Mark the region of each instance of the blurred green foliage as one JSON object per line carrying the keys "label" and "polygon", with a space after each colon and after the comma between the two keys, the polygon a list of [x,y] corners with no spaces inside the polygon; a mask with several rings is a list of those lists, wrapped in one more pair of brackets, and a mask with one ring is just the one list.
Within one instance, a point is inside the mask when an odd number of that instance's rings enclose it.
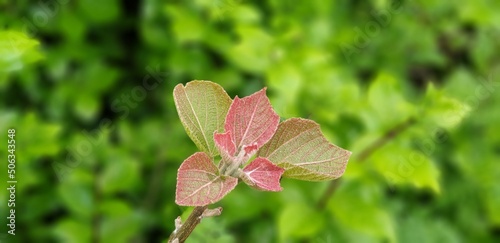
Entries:
{"label": "blurred green foliage", "polygon": [[[299,182],[284,179],[282,193],[266,193],[239,186],[217,205],[225,207],[222,216],[203,220],[188,242],[500,242],[500,125],[499,64],[500,2],[484,0],[455,2],[430,0],[408,1],[284,1],[215,0],[159,1],[23,0],[0,2],[0,130],[4,137],[0,150],[2,161],[7,159],[7,128],[15,128],[17,150],[16,237],[7,236],[7,190],[0,190],[2,225],[0,238],[22,242],[158,242],[166,239],[174,227],[174,219],[179,215],[187,216],[190,210],[174,205],[174,196],[177,167],[197,149],[185,133],[175,111],[172,95],[174,85],[196,79],[212,80],[222,85],[232,96],[245,96],[267,85],[273,106],[282,117],[306,117],[317,121],[330,141],[354,153],[340,184]],[[7,187],[6,163],[2,162],[1,185]]]}

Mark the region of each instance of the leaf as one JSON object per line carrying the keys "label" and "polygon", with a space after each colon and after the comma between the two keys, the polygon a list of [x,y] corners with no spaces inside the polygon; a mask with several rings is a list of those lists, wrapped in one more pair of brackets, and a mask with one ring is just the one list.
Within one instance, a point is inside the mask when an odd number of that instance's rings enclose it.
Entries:
{"label": "leaf", "polygon": [[378,184],[371,182],[363,182],[359,180],[344,180],[334,195],[329,201],[327,205],[328,210],[339,224],[350,230],[354,230],[356,234],[363,235],[367,235],[371,238],[375,238],[380,239],[385,242],[396,242],[395,227],[395,223],[386,210],[384,205],[379,199],[382,192]]}
{"label": "leaf", "polygon": [[368,130],[374,131],[386,130],[409,119],[417,114],[415,106],[407,101],[402,92],[401,82],[398,81],[397,78],[390,74],[381,72],[371,83],[368,90],[366,103],[368,109],[363,109],[360,114]]}
{"label": "leaf", "polygon": [[78,2],[78,8],[89,23],[101,24],[110,23],[117,20],[121,14],[121,9],[118,1],[114,0],[103,2],[96,0],[90,0]]}
{"label": "leaf", "polygon": [[469,114],[473,107],[471,107],[465,103],[453,98],[447,96],[444,91],[437,89],[431,82],[427,87],[426,95],[423,99],[421,108],[422,122],[429,127],[435,127],[436,125],[447,129],[451,129],[458,126]]}
{"label": "leaf", "polygon": [[[139,163],[135,160],[131,158],[120,153],[113,153],[109,150],[109,155],[107,156],[111,162],[104,165],[103,166],[102,172],[99,178],[98,185],[100,190],[102,194],[106,195],[121,192],[127,191],[135,185],[140,181],[140,176],[139,174],[140,170]],[[116,163],[115,161],[120,161],[120,163]]]}
{"label": "leaf", "polygon": [[272,139],[259,150],[257,156],[268,158],[272,162],[285,169],[283,176],[298,179],[312,181],[319,181],[335,179],[341,176],[344,172],[351,152],[341,148],[328,142],[321,132],[319,124],[311,120],[296,118],[292,118],[281,123]]}
{"label": "leaf", "polygon": [[239,68],[252,73],[260,73],[265,71],[271,64],[269,52],[270,54],[272,51],[273,37],[261,29],[251,25],[239,25],[235,30],[240,41],[231,44],[226,49],[224,55],[229,61]]}
{"label": "leaf", "polygon": [[235,146],[233,141],[232,141],[230,132],[225,132],[227,133],[214,133],[214,139],[217,147],[219,148],[221,156],[224,161],[231,161],[233,160],[233,156],[235,156],[236,150],[236,146]]}
{"label": "leaf", "polygon": [[38,50],[39,43],[36,39],[32,39],[24,33],[15,31],[0,31],[0,74],[4,72],[9,72],[13,71],[20,70],[27,64],[37,61],[43,58],[42,54]]}
{"label": "leaf", "polygon": [[390,186],[406,185],[409,184],[419,188],[428,188],[433,190],[434,192],[439,193],[441,189],[439,183],[440,173],[438,169],[427,154],[430,154],[434,150],[437,145],[432,143],[424,144],[425,140],[421,140],[419,146],[419,150],[413,149],[401,142],[387,144],[382,148],[375,152],[369,159],[369,164],[374,166],[375,171],[384,176]]}
{"label": "leaf", "polygon": [[299,99],[301,90],[305,89],[304,75],[294,65],[295,60],[283,60],[283,62],[274,66],[266,72],[266,77],[267,83],[272,90],[274,95],[271,98],[272,103],[276,111],[283,117],[292,117],[298,114],[296,105]]}
{"label": "leaf", "polygon": [[273,109],[266,95],[266,88],[265,88],[251,95],[241,99],[236,96],[228,112],[225,122],[225,131],[229,133],[233,142],[237,149],[239,151],[247,146],[252,146],[257,145],[257,149],[271,139],[277,128],[279,123],[279,117]]}
{"label": "leaf", "polygon": [[102,104],[101,104],[97,98],[90,95],[84,94],[80,94],[82,95],[75,95],[74,105],[73,107],[75,114],[81,119],[87,121],[92,121],[97,116]]}
{"label": "leaf", "polygon": [[215,83],[208,81],[191,81],[184,87],[181,83],[174,88],[174,98],[177,110],[182,123],[188,135],[202,152],[206,152],[212,157],[218,155],[218,151],[215,147],[213,136],[214,132],[223,130],[224,120],[231,104],[231,99],[221,86]]}
{"label": "leaf", "polygon": [[221,199],[237,185],[239,179],[231,177],[222,177],[217,175],[218,171],[217,167],[213,163],[210,157],[205,152],[197,152],[185,160],[181,165],[178,171],[177,177],[176,198],[176,204],[183,206],[202,206],[217,202]]}
{"label": "leaf", "polygon": [[94,200],[92,196],[92,186],[81,182],[72,181],[60,184],[58,188],[58,194],[65,206],[72,214],[77,216],[82,219],[90,219],[92,215],[91,213],[92,209],[95,205]]}
{"label": "leaf", "polygon": [[[185,43],[191,41],[201,41],[204,37],[207,32],[208,26],[206,26],[200,16],[196,14],[196,11],[177,5],[171,5],[165,6],[164,11],[172,20],[171,32],[172,31],[176,39],[179,43]],[[192,31],[186,31],[187,29]]]}
{"label": "leaf", "polygon": [[290,238],[297,238],[306,237],[310,236],[317,235],[321,229],[325,227],[325,220],[324,216],[310,205],[294,202],[296,203],[288,203],[280,213],[277,224],[278,224],[279,235],[281,242],[285,242]]}
{"label": "leaf", "polygon": [[130,241],[133,236],[137,234],[144,216],[133,212],[132,207],[126,202],[119,200],[107,200],[99,203],[99,213],[102,215],[99,234],[100,240],[103,242],[125,242]]}
{"label": "leaf", "polygon": [[228,165],[231,168],[238,167],[254,155],[261,146],[271,139],[277,128],[279,123],[279,117],[273,109],[266,95],[266,88],[241,99],[236,96],[230,108],[225,121],[225,133],[214,133],[214,139],[223,159],[221,163],[223,165],[221,170],[224,174]]}
{"label": "leaf", "polygon": [[254,160],[248,165],[243,169],[243,171],[248,179],[250,179],[250,185],[247,181],[243,180],[244,182],[257,189],[267,191],[281,191],[282,189],[280,185],[280,179],[283,173],[284,173],[284,169],[279,167],[275,165],[266,158],[259,157]]}
{"label": "leaf", "polygon": [[65,218],[58,221],[56,225],[53,227],[52,231],[54,235],[60,242],[83,243],[88,242],[92,240],[92,226],[85,222],[85,221],[74,218]]}
{"label": "leaf", "polygon": [[489,212],[488,215],[488,219],[491,225],[493,225],[497,227],[500,226],[500,206],[499,208],[500,202],[500,187],[497,182],[494,184],[490,184],[483,194],[484,194],[484,202],[486,206],[486,210]]}
{"label": "leaf", "polygon": [[420,211],[414,212],[412,217],[408,217],[398,222],[398,238],[399,242],[411,243],[430,242],[439,242],[456,243],[463,242],[462,234],[454,226],[450,225],[449,221],[445,221],[442,219],[424,215]]}

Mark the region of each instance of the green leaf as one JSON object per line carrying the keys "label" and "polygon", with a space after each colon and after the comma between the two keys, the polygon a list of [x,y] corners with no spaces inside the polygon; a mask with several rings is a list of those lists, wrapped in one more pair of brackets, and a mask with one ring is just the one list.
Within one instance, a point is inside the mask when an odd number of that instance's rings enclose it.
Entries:
{"label": "green leaf", "polygon": [[93,0],[87,0],[85,1],[77,1],[79,9],[83,14],[89,22],[97,24],[109,23],[114,21],[118,19],[121,13],[120,3],[116,0],[103,1]]}
{"label": "green leaf", "polygon": [[366,112],[362,112],[361,115],[364,120],[367,127],[372,131],[385,130],[408,119],[415,114],[415,108],[402,96],[400,84],[396,78],[388,74],[383,73],[378,76],[370,86],[368,92],[367,105],[370,109]]}
{"label": "green leaf", "polygon": [[[487,217],[492,225],[500,226],[500,197],[500,186],[498,183],[498,178],[500,178],[500,168],[498,165],[498,155],[495,151],[495,149],[485,145],[485,141],[484,136],[476,136],[474,137],[467,138],[467,143],[461,143],[456,146],[456,150],[453,159],[461,172],[467,179],[467,182],[478,187],[478,194],[481,195],[483,205],[487,212]],[[458,137],[456,142],[462,141],[464,138]],[[488,135],[494,135],[498,136],[499,133],[491,133]],[[474,127],[474,132],[477,130]]]}
{"label": "green leaf", "polygon": [[489,219],[492,225],[499,226],[500,226],[500,184],[499,186],[497,182],[496,184],[491,186],[487,191],[485,197],[486,201],[485,199],[486,208],[489,213],[488,214]]}
{"label": "green leaf", "polygon": [[213,157],[219,154],[214,142],[213,135],[215,131],[224,132],[224,124],[226,116],[232,101],[230,97],[220,85],[209,81],[191,81],[184,87],[181,83],[174,88],[174,98],[177,110],[182,123],[188,135],[201,151],[205,152]]}
{"label": "green leaf", "polygon": [[177,41],[181,43],[191,41],[198,41],[202,40],[204,36],[207,31],[207,28],[205,24],[194,11],[192,11],[188,8],[175,4],[168,4],[164,9],[165,13],[167,13],[171,21],[171,27],[175,37]]}
{"label": "green leaf", "polygon": [[438,194],[440,191],[439,178],[440,174],[437,168],[430,159],[429,157],[419,150],[409,148],[400,143],[393,143],[385,145],[383,148],[374,153],[370,159],[376,170],[385,177],[390,186],[409,184],[416,186],[418,188],[429,188]]}
{"label": "green leaf", "polygon": [[261,29],[251,26],[239,26],[236,30],[241,41],[237,42],[230,47],[225,54],[229,61],[230,61],[243,70],[250,72],[259,73],[266,70],[271,63],[269,54],[271,51],[273,40],[272,36]]}
{"label": "green leaf", "polygon": [[73,213],[77,215],[82,218],[91,219],[92,209],[94,205],[93,198],[93,192],[91,186],[80,184],[76,181],[65,181],[65,183],[61,184],[59,188],[59,195],[62,199],[68,209]]}
{"label": "green leaf", "polygon": [[29,37],[23,33],[15,31],[0,31],[0,73],[13,71],[22,69],[25,65],[29,63],[34,62],[42,58],[42,56],[37,49],[39,45],[38,41]]}
{"label": "green leaf", "polygon": [[55,235],[59,238],[61,242],[76,243],[81,243],[90,242],[92,233],[91,230],[91,225],[87,223],[78,221],[74,219],[64,219],[59,221],[55,227],[53,231]]}
{"label": "green leaf", "polygon": [[[446,128],[453,128],[460,124],[463,119],[468,115],[471,109],[467,104],[462,103],[455,99],[449,97],[445,95],[443,91],[436,89],[431,82],[428,86],[425,98],[421,107],[421,112],[424,122],[428,123],[432,126],[438,126]],[[471,94],[470,98],[475,98],[475,94]]]}
{"label": "green leaf", "polygon": [[462,234],[459,234],[452,226],[445,222],[441,219],[437,219],[433,217],[425,217],[418,214],[415,211],[412,216],[402,220],[399,226],[398,239],[402,242],[409,243],[432,242],[442,242],[457,243],[462,242]]}
{"label": "green leaf", "polygon": [[274,163],[286,170],[283,176],[296,179],[312,181],[320,181],[336,179],[342,175],[346,168],[351,152],[330,143],[323,135],[318,124],[311,120],[296,118],[292,118],[281,123],[272,139],[259,150],[257,156],[267,158]]}
{"label": "green leaf", "polygon": [[37,114],[29,112],[16,124],[10,124],[15,128],[22,131],[18,131],[19,136],[16,143],[21,147],[31,148],[22,154],[26,159],[30,159],[45,155],[56,155],[61,149],[61,145],[58,141],[62,128],[61,124],[53,123],[48,123],[41,119]]}
{"label": "green leaf", "polygon": [[138,163],[132,159],[115,153],[113,157],[111,156],[108,157],[109,160],[104,169],[99,179],[99,186],[103,193],[109,194],[117,192],[126,191],[134,186],[138,181],[140,169]]}
{"label": "green leaf", "polygon": [[81,21],[80,17],[76,14],[74,10],[66,9],[60,13],[59,16],[60,19],[57,21],[58,27],[63,34],[67,37],[69,41],[74,42],[79,41],[83,39],[88,27],[85,22]]}
{"label": "green leaf", "polygon": [[101,203],[100,208],[102,215],[101,227],[100,228],[99,235],[102,242],[128,242],[133,240],[134,236],[139,233],[141,222],[140,214],[136,212],[132,211],[131,207],[125,203],[120,201],[113,201],[109,200]]}
{"label": "green leaf", "polygon": [[395,241],[394,225],[390,216],[377,201],[380,193],[375,186],[371,182],[370,184],[344,180],[344,182],[335,193],[333,198],[329,201],[328,206],[329,211],[333,214],[334,218],[343,226],[374,237],[387,239],[391,242]]}
{"label": "green leaf", "polygon": [[297,100],[303,83],[303,78],[301,75],[300,71],[293,67],[293,63],[289,62],[282,63],[284,64],[277,65],[272,68],[268,69],[266,75],[267,82],[270,88],[276,94],[270,97],[272,102],[273,106],[279,115],[286,118],[296,116],[295,105]]}
{"label": "green leaf", "polygon": [[309,205],[300,203],[291,203],[286,205],[284,209],[281,212],[278,219],[278,227],[280,239],[285,240],[289,238],[297,238],[314,235],[318,233],[323,227],[325,223],[324,219],[321,213],[317,211]]}
{"label": "green leaf", "polygon": [[81,94],[76,96],[74,106],[74,111],[79,118],[86,121],[92,121],[96,116],[100,108],[101,104],[96,98],[87,94]]}

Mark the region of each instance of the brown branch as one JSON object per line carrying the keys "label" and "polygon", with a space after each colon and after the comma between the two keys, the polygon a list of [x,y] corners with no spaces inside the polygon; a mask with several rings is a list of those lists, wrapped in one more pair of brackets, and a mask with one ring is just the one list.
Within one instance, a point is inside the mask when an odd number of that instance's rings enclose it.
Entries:
{"label": "brown branch", "polygon": [[208,206],[198,206],[193,209],[187,220],[183,223],[181,223],[179,217],[176,221],[176,229],[173,231],[168,240],[168,243],[181,243],[185,241],[194,230],[199,223],[200,223],[202,218],[205,217],[217,216],[221,214],[222,210],[221,207],[213,209],[208,209]]}
{"label": "brown branch", "polygon": [[[364,162],[368,158],[376,151],[392,140],[407,129],[413,125],[416,121],[413,117],[404,122],[395,126],[395,127],[386,132],[384,135],[371,144],[359,153],[355,161]],[[328,186],[326,190],[318,202],[317,207],[320,209],[324,209],[327,203],[330,198],[335,192],[341,183],[341,179],[336,179],[338,180],[331,181]]]}
{"label": "brown branch", "polygon": [[318,201],[317,208],[322,209],[324,209],[327,205],[328,200],[333,194],[341,183],[341,178],[340,178],[330,182],[326,190],[323,194],[320,200]]}
{"label": "brown branch", "polygon": [[195,207],[191,213],[186,221],[182,224],[180,228],[177,228],[173,231],[168,240],[169,243],[174,242],[176,239],[180,243],[184,242],[193,231],[200,222],[201,222],[202,216],[204,212],[207,208],[209,206],[197,206],[199,207]]}
{"label": "brown branch", "polygon": [[356,161],[363,162],[369,157],[377,150],[382,147],[387,143],[403,132],[416,122],[416,120],[412,118],[411,118],[396,126],[388,131],[380,138],[373,143],[362,151],[361,151],[357,157]]}

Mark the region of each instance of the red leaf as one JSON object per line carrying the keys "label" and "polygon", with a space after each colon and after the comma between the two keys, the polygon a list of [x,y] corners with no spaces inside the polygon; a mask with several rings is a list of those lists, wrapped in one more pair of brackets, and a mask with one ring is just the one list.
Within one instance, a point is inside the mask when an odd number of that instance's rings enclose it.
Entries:
{"label": "red leaf", "polygon": [[243,179],[243,181],[258,189],[268,191],[281,191],[282,189],[280,185],[280,179],[285,170],[275,165],[265,158],[261,157],[257,158],[244,168],[243,171],[251,183],[250,183]]}
{"label": "red leaf", "polygon": [[245,156],[252,154],[254,154],[258,149],[258,147],[256,143],[255,143],[251,145],[245,145],[243,148],[245,152]]}
{"label": "red leaf", "polygon": [[[230,133],[231,138],[238,151],[241,151],[246,146],[251,146],[255,145],[257,149],[270,140],[273,135],[276,131],[279,123],[279,117],[275,112],[272,107],[269,100],[266,95],[266,88],[265,88],[251,95],[241,99],[236,97],[231,105],[225,120],[225,131]],[[252,151],[257,150],[252,147]]]}
{"label": "red leaf", "polygon": [[226,161],[232,161],[234,156],[235,156],[236,148],[231,138],[230,132],[225,132],[227,133],[214,133],[214,138],[216,146],[218,147],[222,158]]}
{"label": "red leaf", "polygon": [[183,206],[202,206],[217,202],[225,196],[229,192],[234,189],[238,182],[238,179],[233,177],[222,177],[218,175],[218,170],[207,153],[202,152],[198,152],[186,159],[181,165],[178,171],[177,177],[176,198],[176,204]]}

